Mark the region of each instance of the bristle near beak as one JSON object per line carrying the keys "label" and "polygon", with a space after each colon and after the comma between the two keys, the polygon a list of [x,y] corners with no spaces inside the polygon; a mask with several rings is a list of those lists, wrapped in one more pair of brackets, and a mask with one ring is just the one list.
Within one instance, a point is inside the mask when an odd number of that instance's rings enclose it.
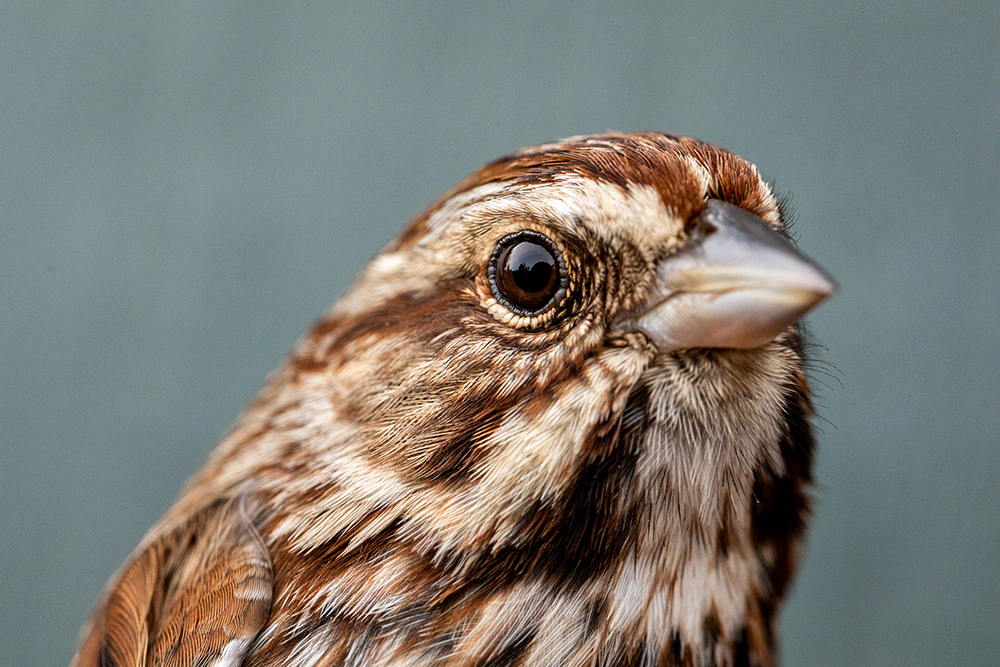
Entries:
{"label": "bristle near beak", "polygon": [[837,283],[822,267],[799,251],[783,236],[769,227],[761,218],[736,206],[714,199],[709,201],[686,248],[660,262],[656,283],[645,308],[621,325],[646,333],[663,353],[688,348],[754,348],[768,343],[813,307],[836,292]]}

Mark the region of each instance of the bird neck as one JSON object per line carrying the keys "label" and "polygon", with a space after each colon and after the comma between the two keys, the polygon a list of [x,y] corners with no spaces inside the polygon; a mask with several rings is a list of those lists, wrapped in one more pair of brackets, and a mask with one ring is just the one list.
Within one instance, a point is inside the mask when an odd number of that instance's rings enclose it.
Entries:
{"label": "bird neck", "polygon": [[808,426],[809,402],[798,381],[797,366],[779,349],[771,354],[731,351],[660,359],[635,388],[636,405],[646,406],[641,415],[624,416],[631,426],[623,436],[637,456],[633,481],[637,499],[635,547],[612,584],[614,609],[632,609],[646,624],[646,645],[658,647],[650,652],[671,657],[665,664],[773,664],[776,647],[776,613],[797,559],[807,502],[802,486],[807,483],[812,442]]}

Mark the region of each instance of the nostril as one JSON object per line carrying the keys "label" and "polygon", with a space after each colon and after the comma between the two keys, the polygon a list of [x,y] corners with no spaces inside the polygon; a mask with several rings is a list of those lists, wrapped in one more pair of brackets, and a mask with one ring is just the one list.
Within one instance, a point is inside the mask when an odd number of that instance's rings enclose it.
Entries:
{"label": "nostril", "polygon": [[692,238],[704,238],[709,236],[718,231],[718,227],[714,224],[702,218],[697,224],[692,234]]}

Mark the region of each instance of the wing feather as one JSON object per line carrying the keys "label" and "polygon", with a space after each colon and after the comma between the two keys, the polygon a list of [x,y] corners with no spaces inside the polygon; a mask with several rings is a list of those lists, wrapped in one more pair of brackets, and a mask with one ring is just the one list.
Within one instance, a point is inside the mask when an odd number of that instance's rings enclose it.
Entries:
{"label": "wing feather", "polygon": [[184,525],[152,542],[127,565],[110,589],[87,631],[73,662],[74,667],[106,666],[123,667],[181,667],[191,665],[238,665],[250,643],[263,626],[269,611],[273,585],[273,574],[269,554],[244,509],[242,500],[231,500],[202,510]]}

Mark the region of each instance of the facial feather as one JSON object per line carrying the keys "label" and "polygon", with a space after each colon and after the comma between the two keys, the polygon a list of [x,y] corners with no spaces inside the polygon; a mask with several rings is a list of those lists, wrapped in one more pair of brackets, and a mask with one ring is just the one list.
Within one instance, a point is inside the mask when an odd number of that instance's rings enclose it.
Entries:
{"label": "facial feather", "polygon": [[[648,133],[597,135],[526,149],[480,169],[421,214],[361,275],[350,293],[305,337],[136,553],[147,553],[206,507],[235,498],[253,498],[252,522],[273,562],[273,594],[269,615],[243,657],[248,665],[417,665],[774,664],[776,613],[797,561],[808,503],[812,445],[809,396],[798,334],[791,326],[760,348],[660,350],[633,322],[632,313],[647,306],[663,263],[693,243],[707,202],[717,199],[756,215],[774,230],[783,230],[775,197],[751,164],[697,140]],[[554,273],[501,274],[497,262],[513,249],[548,257]],[[501,280],[553,285],[542,307],[518,305]]]}

